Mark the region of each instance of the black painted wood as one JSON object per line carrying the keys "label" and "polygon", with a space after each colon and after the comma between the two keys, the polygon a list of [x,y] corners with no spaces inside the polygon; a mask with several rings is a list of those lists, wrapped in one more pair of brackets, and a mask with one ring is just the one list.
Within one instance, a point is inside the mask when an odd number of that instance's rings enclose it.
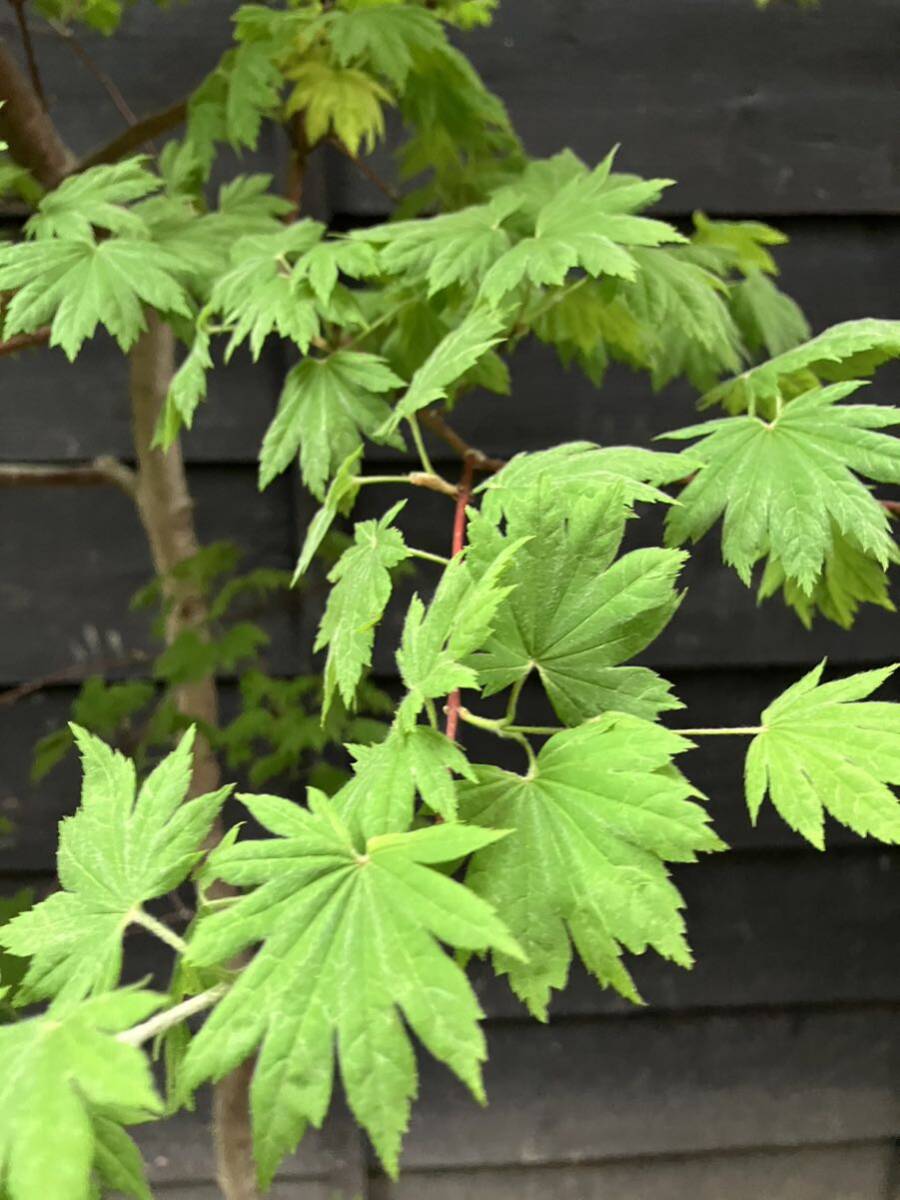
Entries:
{"label": "black painted wood", "polygon": [[[896,96],[900,75],[896,51],[900,17],[892,0],[833,0],[813,15],[783,4],[762,15],[743,0],[637,0],[627,5],[615,0],[533,0],[501,7],[496,24],[464,43],[489,86],[504,99],[530,153],[547,155],[568,144],[590,161],[597,161],[619,142],[622,168],[680,181],[663,202],[669,212],[682,213],[695,209],[763,214],[898,212],[900,184],[896,168]],[[384,198],[342,163],[331,201],[348,213],[379,212]]]}
{"label": "black painted wood", "polygon": [[455,1169],[519,1164],[572,1163],[636,1156],[822,1144],[893,1137],[898,1122],[896,1076],[900,1011],[885,1009],[863,1011],[726,1014],[555,1022],[545,1026],[498,1025],[490,1030],[486,1085],[490,1105],[482,1111],[444,1068],[423,1060],[420,1098],[412,1118],[403,1161],[406,1169]]}
{"label": "black painted wood", "polygon": [[[77,666],[80,660],[111,657],[104,645],[118,638],[128,651],[149,646],[147,613],[129,611],[130,597],[153,577],[149,553],[131,501],[114,489],[76,489],[31,488],[4,492],[0,512],[0,612],[4,630],[0,647],[0,681],[5,683],[53,674]],[[268,566],[287,569],[293,566],[294,521],[288,480],[282,480],[260,495],[252,467],[233,470],[197,467],[190,475],[201,541],[231,540],[243,551],[242,568]],[[294,616],[276,611],[271,618],[272,652],[285,674],[296,668],[291,631]]]}
{"label": "black painted wood", "polygon": [[[783,1197],[787,1200],[867,1200],[884,1195],[891,1147],[887,1142],[850,1145],[691,1156],[572,1166],[520,1167],[466,1171],[408,1172],[395,1185],[380,1177],[373,1181],[370,1200],[420,1200],[426,1193],[430,1200],[597,1200],[737,1200]],[[193,1200],[193,1193],[185,1193],[184,1200]]]}

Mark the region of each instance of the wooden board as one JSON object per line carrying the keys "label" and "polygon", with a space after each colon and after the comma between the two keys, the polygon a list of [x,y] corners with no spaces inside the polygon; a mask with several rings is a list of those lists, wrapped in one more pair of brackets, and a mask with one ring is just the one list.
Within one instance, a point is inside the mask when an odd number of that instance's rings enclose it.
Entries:
{"label": "wooden board", "polygon": [[[663,202],[669,212],[684,213],[698,207],[711,211],[771,214],[818,212],[897,212],[900,207],[900,183],[891,158],[896,147],[896,94],[900,76],[897,52],[900,16],[892,0],[832,0],[814,15],[782,4],[763,14],[743,0],[698,0],[678,5],[665,0],[593,0],[533,0],[502,6],[494,26],[462,42],[489,85],[507,102],[514,123],[532,155],[547,155],[569,145],[590,162],[599,161],[614,144],[622,143],[618,164],[627,170],[679,180]],[[333,204],[350,213],[381,211],[383,197],[340,162],[332,189]]]}
{"label": "wooden board", "polygon": [[[439,1200],[607,1200],[729,1200],[872,1200],[883,1196],[891,1152],[890,1144],[877,1142],[822,1148],[806,1148],[784,1151],[761,1150],[723,1155],[718,1154],[572,1166],[520,1167],[466,1171],[406,1172],[395,1185],[380,1177],[373,1180],[369,1200]],[[294,1200],[290,1190],[285,1191],[286,1200]],[[193,1193],[185,1193],[184,1200],[193,1200]]]}
{"label": "wooden board", "polygon": [[414,1111],[403,1159],[405,1169],[440,1169],[596,1161],[634,1156],[834,1143],[893,1137],[898,1125],[897,1055],[900,1012],[883,1009],[795,1014],[697,1015],[676,1020],[654,1016],[590,1022],[557,1022],[524,1030],[514,1023],[491,1029],[486,1080],[489,1106],[482,1111],[445,1069],[424,1061],[420,1099]]}
{"label": "wooden board", "polygon": [[[114,489],[77,489],[29,488],[4,492],[0,513],[0,682],[9,683],[57,673],[80,663],[113,658],[117,637],[127,652],[149,646],[147,614],[129,612],[130,598],[153,577],[149,551],[131,501]],[[196,468],[191,474],[200,538],[206,543],[222,539],[233,541],[243,550],[243,569],[266,566],[288,569],[293,566],[295,536],[290,484],[283,479],[260,495],[253,468],[234,470]],[[271,620],[272,652],[286,674],[297,668],[291,652],[293,613],[276,611]]]}

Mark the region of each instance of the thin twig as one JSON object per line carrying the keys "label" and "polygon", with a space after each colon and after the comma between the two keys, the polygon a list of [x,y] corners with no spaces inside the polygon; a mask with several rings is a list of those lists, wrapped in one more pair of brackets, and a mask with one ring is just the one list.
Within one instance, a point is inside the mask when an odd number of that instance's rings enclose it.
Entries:
{"label": "thin twig", "polygon": [[72,173],[77,173],[97,165],[116,162],[127,155],[140,149],[145,143],[183,123],[187,115],[187,100],[182,100],[162,110],[139,119],[127,129],[109,142],[89,154],[77,163]]}
{"label": "thin twig", "polygon": [[[474,467],[473,456],[466,456],[463,461],[463,468],[458,489],[454,517],[451,553],[453,557],[461,554],[465,545],[466,529],[466,511],[471,495]],[[446,708],[446,735],[452,742],[456,739],[458,728],[461,703],[461,690],[455,689],[448,697]]]}
{"label": "thin twig", "polygon": [[52,18],[47,18],[47,22],[56,34],[68,44],[87,69],[99,82],[122,117],[129,126],[136,125],[138,118],[128,104],[123,94],[114,81],[97,63],[71,29],[62,23]]}
{"label": "thin twig", "polygon": [[475,469],[488,473],[494,473],[500,470],[506,465],[505,460],[489,456],[479,449],[471,446],[456,432],[436,409],[424,409],[417,414],[420,422],[455,451],[462,460],[471,460]]}
{"label": "thin twig", "polygon": [[49,327],[44,327],[34,332],[18,334],[0,342],[0,356],[15,354],[27,349],[44,346],[49,342],[51,331]]}
{"label": "thin twig", "polygon": [[212,1007],[224,996],[228,989],[228,984],[220,984],[215,987],[161,1012],[142,1023],[117,1035],[116,1041],[130,1046],[138,1047],[191,1017]]}
{"label": "thin twig", "polygon": [[0,707],[10,707],[20,701],[49,687],[75,682],[80,683],[91,675],[104,674],[111,670],[135,664],[149,662],[149,655],[145,652],[136,650],[125,656],[120,655],[113,658],[86,663],[80,662],[7,690],[0,692]]}
{"label": "thin twig", "polygon": [[889,500],[881,499],[879,502],[884,509],[890,513],[900,515],[900,501],[896,500]]}
{"label": "thin twig", "polygon": [[28,464],[14,463],[0,464],[0,488],[64,486],[75,487],[116,486],[132,499],[137,497],[137,477],[133,470],[117,460],[103,456],[88,464],[79,465],[67,464]]}
{"label": "thin twig", "polygon": [[32,38],[24,11],[24,0],[9,0],[10,4],[14,11],[27,63],[31,84],[45,112],[47,108],[46,95],[44,91]]}
{"label": "thin twig", "polygon": [[400,203],[403,198],[402,193],[378,175],[368,163],[351,152],[347,146],[339,139],[335,137],[331,137],[328,142],[355,166],[358,171],[395,204]]}

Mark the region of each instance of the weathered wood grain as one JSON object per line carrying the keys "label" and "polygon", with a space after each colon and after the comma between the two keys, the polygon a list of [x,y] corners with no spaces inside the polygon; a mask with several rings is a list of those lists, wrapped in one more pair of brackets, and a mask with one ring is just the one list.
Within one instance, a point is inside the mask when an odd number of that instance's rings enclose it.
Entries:
{"label": "weathered wood grain", "polygon": [[[883,1196],[891,1150],[890,1143],[878,1142],[854,1145],[745,1152],[573,1166],[520,1167],[466,1171],[406,1172],[395,1185],[380,1177],[373,1180],[369,1200],[418,1200],[426,1194],[430,1200],[593,1200],[725,1200],[856,1200],[868,1200]],[[193,1193],[185,1193],[184,1200],[194,1200]],[[294,1199],[289,1189],[284,1197]]]}
{"label": "weathered wood grain", "polygon": [[822,1144],[893,1137],[898,1122],[897,1057],[900,1010],[875,1009],[793,1014],[700,1015],[676,1019],[657,1017],[561,1022],[524,1030],[515,1024],[494,1026],[490,1032],[486,1083],[490,1106],[482,1111],[444,1068],[423,1061],[420,1099],[414,1112],[402,1162],[407,1169],[455,1169],[515,1164],[572,1163],[634,1156]]}

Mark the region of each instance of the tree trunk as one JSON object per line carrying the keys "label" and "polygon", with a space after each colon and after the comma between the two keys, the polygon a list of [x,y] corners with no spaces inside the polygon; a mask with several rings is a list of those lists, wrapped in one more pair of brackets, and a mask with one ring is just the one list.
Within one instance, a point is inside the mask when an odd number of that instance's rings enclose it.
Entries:
{"label": "tree trunk", "polygon": [[[189,583],[172,579],[172,570],[198,552],[199,545],[181,451],[177,441],[167,453],[151,445],[174,369],[174,337],[171,329],[153,312],[147,312],[148,327],[130,355],[130,384],[134,441],[138,465],[137,504],[157,572],[171,606],[166,625],[166,639],[170,642],[186,629],[203,629],[207,615],[205,599]],[[217,1084],[214,1091],[214,1135],[218,1180],[226,1200],[254,1200],[258,1197],[249,1114],[249,1087],[253,1064],[248,1061]],[[215,678],[208,677],[178,686],[173,694],[177,708],[186,716],[214,727],[218,721],[218,699]],[[219,766],[206,737],[197,736],[191,795],[200,795],[218,788],[220,781]],[[222,834],[220,826],[213,829],[212,842],[217,842]],[[227,894],[227,888],[218,888],[218,894]]]}

